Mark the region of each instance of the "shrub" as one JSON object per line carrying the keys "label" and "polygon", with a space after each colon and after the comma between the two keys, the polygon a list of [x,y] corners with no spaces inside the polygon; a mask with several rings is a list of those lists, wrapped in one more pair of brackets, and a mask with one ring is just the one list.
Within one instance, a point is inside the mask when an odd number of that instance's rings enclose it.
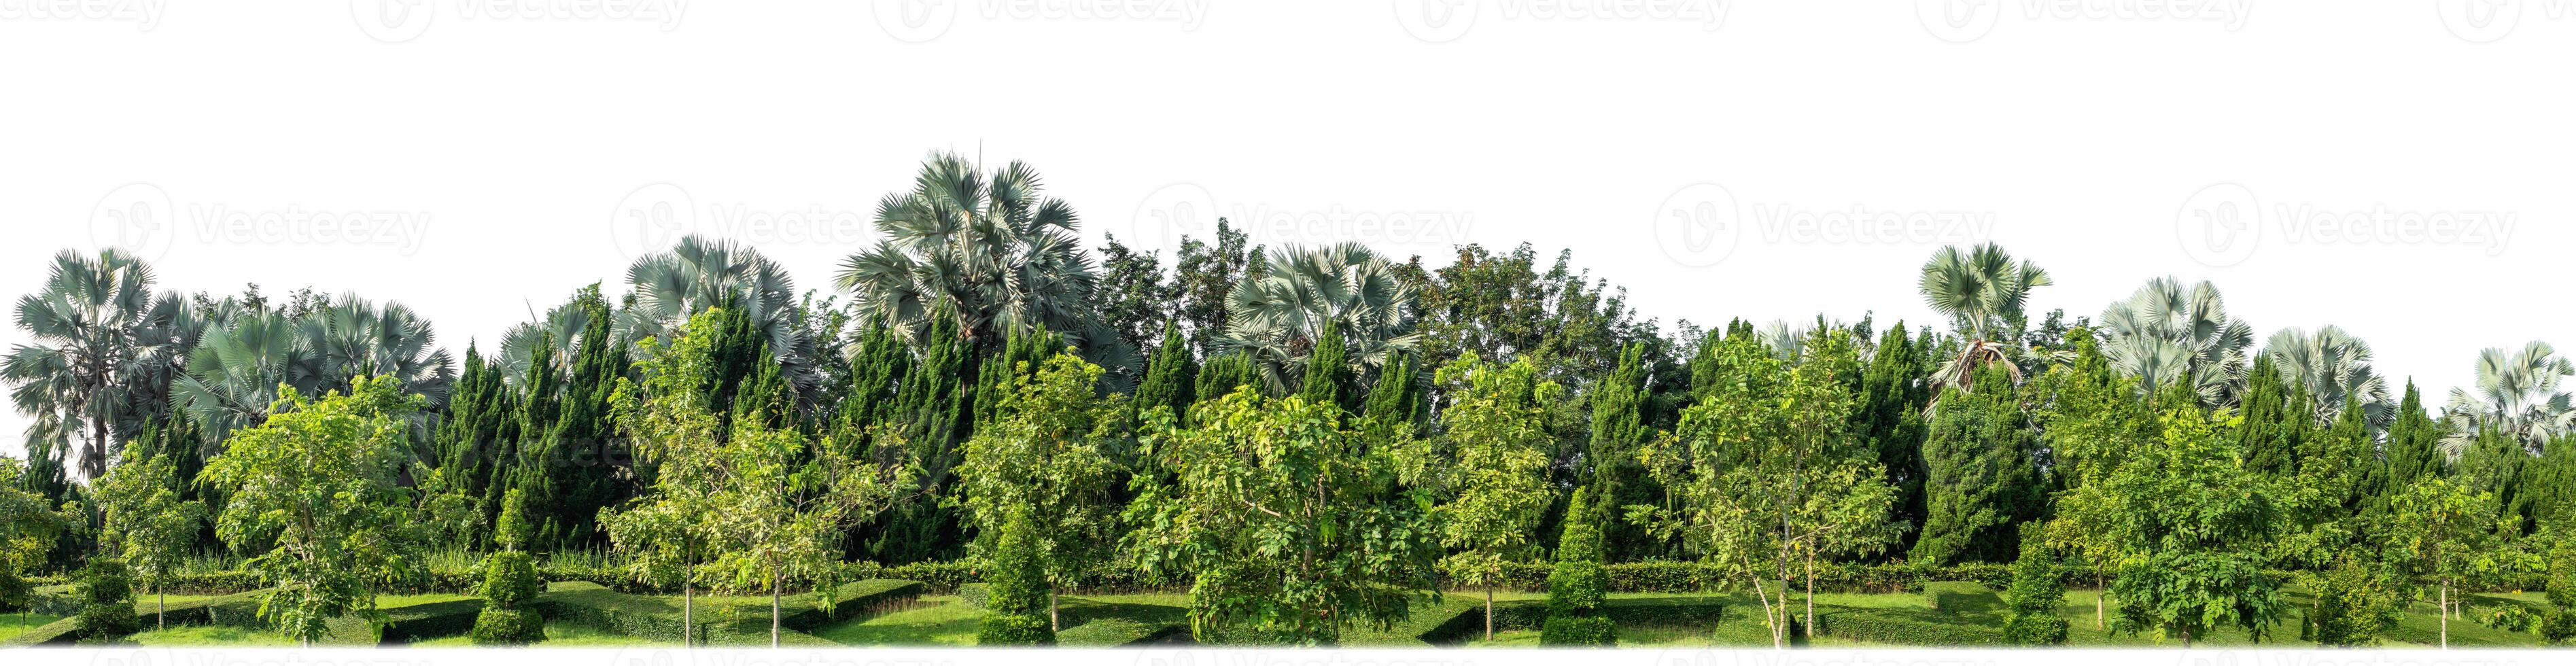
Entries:
{"label": "shrub", "polygon": [[2068,638],[2068,621],[2056,614],[2065,602],[2065,587],[2055,553],[2047,547],[2036,522],[2024,524],[2021,552],[2014,565],[2014,579],[2006,595],[2006,621],[2003,632],[2007,641],[2013,645],[2038,646],[2063,644]]}
{"label": "shrub", "polygon": [[93,556],[84,569],[80,579],[80,594],[83,606],[76,618],[75,633],[83,639],[100,639],[132,634],[140,629],[139,617],[135,611],[129,571],[121,560]]}
{"label": "shrub", "polygon": [[1054,633],[1047,614],[1050,595],[1042,546],[1037,542],[1035,525],[1026,510],[1019,510],[1008,519],[998,539],[989,585],[988,606],[992,614],[979,625],[978,642],[984,645],[1038,645],[1055,643]]}
{"label": "shrub", "polygon": [[2544,616],[2515,603],[2488,607],[2481,612],[2477,618],[2480,623],[2491,628],[2514,633],[2539,632],[2545,620]]}
{"label": "shrub", "polygon": [[470,634],[471,641],[477,645],[522,645],[531,644],[545,640],[543,619],[533,610],[511,610],[488,605],[477,616]]}
{"label": "shrub", "polygon": [[2576,535],[2563,536],[2550,552],[2546,580],[2546,599],[2563,612],[2576,610]]}
{"label": "shrub", "polygon": [[493,553],[485,558],[482,569],[483,579],[475,593],[490,600],[500,608],[515,609],[536,597],[544,588],[544,582],[538,574],[533,558],[526,553],[511,551]]}
{"label": "shrub", "polygon": [[1587,501],[1587,489],[1578,488],[1572,496],[1553,571],[1549,575],[1548,617],[1542,628],[1541,644],[1546,645],[1610,645],[1616,642],[1615,623],[1597,614],[1608,595],[1608,575],[1603,563],[1603,536],[1599,510]]}
{"label": "shrub", "polygon": [[2543,638],[2553,643],[2567,643],[2576,640],[2576,611],[2562,609],[2553,613],[2541,627],[2540,632]]}
{"label": "shrub", "polygon": [[1555,616],[1547,619],[1542,628],[1541,641],[1542,645],[1565,646],[1607,646],[1616,644],[1617,625],[1611,618],[1599,616]]}
{"label": "shrub", "polygon": [[2347,558],[2317,577],[2316,592],[2317,604],[2306,628],[2319,645],[2331,647],[2368,647],[2380,644],[2377,634],[2395,625],[2401,617],[2405,599],[2387,577],[2367,566]]}
{"label": "shrub", "polygon": [[534,610],[520,607],[535,599],[543,590],[544,583],[538,576],[533,558],[526,553],[507,551],[487,555],[483,564],[483,580],[476,592],[489,601],[477,616],[469,637],[477,645],[514,645],[535,643],[544,640],[543,617]]}

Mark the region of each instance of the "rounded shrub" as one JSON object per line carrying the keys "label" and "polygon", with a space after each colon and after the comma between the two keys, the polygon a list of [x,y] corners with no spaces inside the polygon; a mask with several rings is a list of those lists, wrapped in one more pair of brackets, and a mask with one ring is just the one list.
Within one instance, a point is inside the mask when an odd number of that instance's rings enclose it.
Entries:
{"label": "rounded shrub", "polygon": [[2576,641],[2576,610],[2561,609],[2553,613],[2540,627],[2541,636],[2550,642],[2564,644]]}
{"label": "rounded shrub", "polygon": [[1614,622],[1600,614],[1609,592],[1609,577],[1605,563],[1602,509],[1589,500],[1589,488],[1578,488],[1572,495],[1556,555],[1556,562],[1548,577],[1548,616],[1542,625],[1541,644],[1546,645],[1575,646],[1611,645],[1616,643],[1616,627]]}
{"label": "rounded shrub", "polygon": [[1050,592],[1042,547],[1038,542],[1034,522],[1025,510],[1013,512],[1000,533],[987,584],[987,607],[991,614],[979,624],[978,643],[984,645],[1038,645],[1055,643],[1055,636],[1047,613]]}
{"label": "rounded shrub", "polygon": [[494,553],[486,557],[482,568],[484,577],[476,592],[487,599],[486,607],[478,614],[470,635],[471,640],[477,645],[519,645],[535,643],[544,640],[543,618],[533,610],[522,607],[543,591],[543,582],[537,572],[533,558],[526,553],[509,551]]}
{"label": "rounded shrub", "polygon": [[83,606],[76,617],[75,634],[83,639],[104,639],[132,634],[140,629],[140,620],[135,610],[129,571],[121,560],[99,557],[90,559],[82,572],[79,585]]}

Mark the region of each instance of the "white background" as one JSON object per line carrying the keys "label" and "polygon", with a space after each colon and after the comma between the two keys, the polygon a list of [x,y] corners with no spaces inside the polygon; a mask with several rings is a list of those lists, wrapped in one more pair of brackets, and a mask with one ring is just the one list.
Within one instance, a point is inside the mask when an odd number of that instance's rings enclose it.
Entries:
{"label": "white background", "polygon": [[[0,294],[38,289],[52,253],[126,239],[154,260],[165,289],[353,292],[418,308],[457,354],[598,280],[615,292],[637,248],[667,244],[675,227],[752,240],[810,288],[827,288],[835,264],[873,237],[864,219],[934,149],[1032,163],[1086,219],[1085,233],[1167,248],[1226,214],[1270,244],[1355,240],[1440,263],[1453,242],[1573,250],[1576,265],[1629,290],[1648,316],[1674,320],[1928,319],[1913,286],[1920,262],[1942,243],[1996,240],[2056,275],[2033,304],[2090,316],[2156,275],[2213,280],[2258,332],[2338,323],[2373,344],[2392,383],[2415,376],[2433,398],[2469,381],[2478,349],[2567,336],[2565,265],[2571,238],[2569,75],[2576,39],[2570,0],[2354,3],[1959,0],[1955,3],[1456,0],[1094,3],[970,0],[602,5],[578,0],[519,0],[500,9],[453,0],[188,3],[0,1]],[[367,220],[362,239],[292,225],[236,236],[219,223],[318,212]],[[1845,221],[1862,217],[1976,223],[1917,234],[1801,228],[1781,220]],[[2330,243],[2283,217],[2303,210],[2347,214],[2381,236]],[[2400,219],[2511,219],[2510,235],[2397,234]],[[0,451],[15,451],[25,417],[0,416]]]}

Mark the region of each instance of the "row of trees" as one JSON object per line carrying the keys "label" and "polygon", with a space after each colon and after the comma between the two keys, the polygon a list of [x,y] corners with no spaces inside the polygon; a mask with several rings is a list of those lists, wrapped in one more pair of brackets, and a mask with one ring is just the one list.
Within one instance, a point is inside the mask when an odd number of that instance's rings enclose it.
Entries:
{"label": "row of trees", "polygon": [[[2543,343],[2481,356],[2478,382],[2434,415],[2410,383],[2397,400],[2362,342],[2336,328],[2281,331],[2261,347],[2212,286],[2156,279],[2094,318],[2027,312],[2049,273],[1992,245],[1935,252],[1916,287],[1944,327],[1828,321],[1663,328],[1636,315],[1615,288],[1529,251],[1464,246],[1447,266],[1395,262],[1354,244],[1265,249],[1221,222],[1213,239],[1185,239],[1173,262],[1117,243],[1084,251],[1071,205],[1041,195],[1036,172],[1019,163],[989,172],[942,154],[878,210],[884,242],[847,260],[832,282],[849,300],[806,291],[751,247],[693,237],[631,266],[617,298],[595,284],[454,363],[410,310],[361,298],[157,293],[150,268],[116,251],[58,257],[53,277],[17,309],[32,340],[5,361],[16,405],[35,417],[25,465],[10,464],[6,575],[66,568],[99,552],[122,558],[154,586],[186,558],[232,553],[282,587],[280,624],[309,639],[327,618],[371,608],[372,589],[419,567],[415,548],[434,543],[505,553],[617,549],[637,579],[683,591],[826,589],[849,560],[891,564],[970,558],[1035,566],[994,637],[1037,637],[1026,617],[1053,617],[1053,595],[1116,569],[1192,587],[1201,633],[1249,640],[1328,641],[1352,623],[1400,618],[1414,589],[1491,589],[1510,563],[1698,560],[1721,568],[1760,600],[1776,640],[1786,643],[1819,564],[2018,562],[2034,551],[2086,570],[2111,593],[2097,621],[2184,637],[2281,618],[2276,571],[2359,576],[2445,604],[2458,589],[2528,572],[2566,531],[2576,409],[2558,383],[2576,369]],[[1564,636],[1588,636],[1597,601],[1562,606]]]}

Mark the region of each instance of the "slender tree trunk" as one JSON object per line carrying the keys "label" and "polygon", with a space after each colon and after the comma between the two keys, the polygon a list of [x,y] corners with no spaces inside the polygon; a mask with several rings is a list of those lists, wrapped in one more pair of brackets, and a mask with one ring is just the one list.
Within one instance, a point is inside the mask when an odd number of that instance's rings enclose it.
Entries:
{"label": "slender tree trunk", "polygon": [[2447,610],[2449,603],[2448,590],[2451,582],[2445,578],[2441,583],[2440,594],[2441,609],[2436,611],[2440,618],[2440,647],[2446,650],[2448,646],[2447,635],[2447,629],[2450,617]]}
{"label": "slender tree trunk", "polygon": [[166,630],[166,592],[157,581],[153,587],[156,594],[156,629]]}
{"label": "slender tree trunk", "polygon": [[684,591],[684,608],[682,633],[684,647],[694,647],[694,621],[693,612],[694,608],[693,583],[684,575],[683,587]]}
{"label": "slender tree trunk", "polygon": [[1486,585],[1485,594],[1485,611],[1484,615],[1485,633],[1485,640],[1490,643],[1494,638],[1494,586],[1490,582]]}
{"label": "slender tree trunk", "polygon": [[1051,589],[1048,596],[1049,606],[1050,627],[1052,631],[1062,632],[1060,621],[1060,611],[1059,596]]}
{"label": "slender tree trunk", "polygon": [[2107,586],[2102,573],[2097,570],[2096,575],[2096,626],[2097,630],[2105,629],[2105,601],[2108,595]]}
{"label": "slender tree trunk", "polygon": [[781,618],[780,589],[781,583],[780,576],[773,572],[771,601],[772,611],[772,624],[770,633],[771,645],[773,649],[779,647]]}
{"label": "slender tree trunk", "polygon": [[1814,566],[1815,556],[1812,546],[1807,552],[1806,567],[1805,612],[1806,624],[1803,630],[1805,637],[1811,639],[1815,638],[1815,611],[1813,599],[1814,592],[1815,572]]}
{"label": "slender tree trunk", "polygon": [[2183,646],[2186,650],[2191,647],[2193,636],[2191,629],[2187,627],[2182,630]]}

